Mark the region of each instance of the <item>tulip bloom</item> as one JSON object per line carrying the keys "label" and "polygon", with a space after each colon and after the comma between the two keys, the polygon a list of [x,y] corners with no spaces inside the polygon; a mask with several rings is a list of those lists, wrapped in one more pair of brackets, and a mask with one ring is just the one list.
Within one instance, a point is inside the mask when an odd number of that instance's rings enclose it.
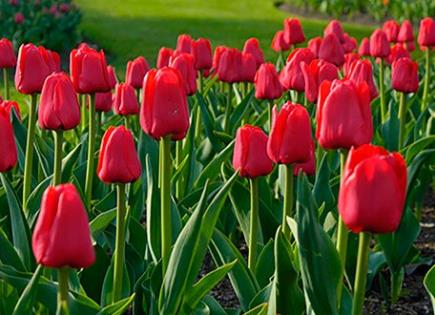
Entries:
{"label": "tulip bloom", "polygon": [[283,30],[280,30],[276,32],[272,40],[271,47],[275,52],[282,52],[287,51],[290,47],[290,45],[286,42],[285,38],[285,34]]}
{"label": "tulip bloom", "polygon": [[299,19],[295,18],[288,18],[284,20],[284,37],[288,45],[293,45],[304,42],[305,38],[303,30],[300,22]]}
{"label": "tulip bloom", "polygon": [[308,46],[307,46],[313,53],[316,57],[317,58],[319,58],[319,52],[322,41],[322,38],[320,37],[314,37],[308,41]]}
{"label": "tulip bloom", "polygon": [[95,98],[95,108],[96,112],[109,112],[112,108],[112,92],[108,91],[110,92],[98,93],[96,93]]}
{"label": "tulip bloom", "polygon": [[178,70],[183,80],[186,92],[188,96],[195,94],[197,90],[197,84],[196,80],[197,76],[197,72],[195,66],[195,61],[194,57],[190,54],[186,53],[182,53],[177,56],[173,56],[170,61],[169,66],[170,67]]}
{"label": "tulip bloom", "polygon": [[362,56],[370,56],[370,43],[369,39],[365,37],[365,38],[362,39],[358,50],[358,54]]}
{"label": "tulip bloom", "polygon": [[93,94],[99,92],[109,92],[111,89],[107,68],[105,56],[103,51],[98,52],[85,44],[81,44],[78,49],[71,50],[70,57],[70,73],[74,87],[77,93],[86,94]]}
{"label": "tulip bloom", "polygon": [[49,68],[49,72],[51,73],[56,72],[60,72],[61,68],[61,64],[60,55],[56,52],[46,49],[40,45],[39,49]]}
{"label": "tulip bloom", "polygon": [[218,62],[218,67],[216,70],[220,81],[231,83],[239,82],[243,80],[241,75],[243,65],[242,64],[242,53],[238,50],[234,48],[228,48],[222,52]]}
{"label": "tulip bloom", "polygon": [[15,166],[17,162],[17,151],[14,134],[14,130],[10,118],[10,111],[11,107],[6,105],[2,103],[0,106],[0,135],[1,133],[0,142],[0,173],[7,172]]}
{"label": "tulip bloom", "polygon": [[315,59],[309,65],[302,63],[301,67],[304,78],[305,84],[305,95],[308,101],[313,103],[317,101],[318,95],[319,87],[322,82],[326,80],[332,81],[338,78],[338,68],[334,65],[323,60]]}
{"label": "tulip bloom", "polygon": [[109,65],[108,67],[107,65],[107,69],[109,84],[112,90],[113,89],[115,88],[118,81],[117,78],[114,67],[113,67]]}
{"label": "tulip bloom", "polygon": [[401,58],[410,58],[410,55],[408,51],[403,45],[403,44],[398,43],[391,47],[390,54],[387,59],[386,61],[390,64],[391,64],[395,61]]}
{"label": "tulip bloom", "polygon": [[396,43],[400,28],[400,25],[394,20],[387,20],[383,25],[382,29],[385,33],[389,42],[392,43]]}
{"label": "tulip bloom", "polygon": [[326,37],[331,34],[333,34],[336,36],[340,43],[344,43],[344,41],[345,41],[343,28],[341,24],[338,20],[331,20],[328,24],[324,30],[324,37]]}
{"label": "tulip bloom", "polygon": [[380,58],[384,59],[385,58],[389,55],[390,51],[390,45],[386,35],[381,29],[376,29],[372,34],[370,38],[370,53],[372,57]]}
{"label": "tulip bloom", "polygon": [[433,18],[427,17],[420,21],[420,27],[418,36],[418,40],[417,40],[420,46],[425,47],[431,47],[435,46],[435,22]]}
{"label": "tulip bloom", "polygon": [[176,50],[181,53],[191,53],[192,51],[192,44],[193,40],[190,35],[186,34],[181,34],[180,36],[179,34],[177,41]]}
{"label": "tulip bloom", "polygon": [[256,73],[254,82],[255,84],[255,97],[258,99],[265,99],[272,100],[280,98],[283,92],[283,89],[279,80],[279,77],[274,65],[271,63],[263,63],[260,67]]}
{"label": "tulip bloom", "polygon": [[212,69],[217,73],[219,66],[220,60],[224,51],[225,51],[230,48],[224,46],[217,46],[215,49],[213,57]]}
{"label": "tulip bloom", "polygon": [[400,25],[400,29],[397,40],[402,43],[413,42],[414,40],[413,28],[411,23],[409,20],[405,20],[406,21],[403,21],[401,27]]}
{"label": "tulip bloom", "polygon": [[252,54],[243,52],[242,55],[242,64],[240,77],[240,81],[245,82],[254,82],[257,68],[257,64],[255,60],[255,58]]}
{"label": "tulip bloom", "polygon": [[156,66],[158,69],[169,66],[169,61],[174,51],[172,49],[165,47],[161,47],[163,48],[160,48],[157,60],[157,62]]}
{"label": "tulip bloom", "polygon": [[308,64],[315,59],[315,55],[307,48],[297,48],[290,54],[287,60],[285,67],[281,70],[280,77],[280,81],[283,87],[287,90],[295,90],[302,93],[305,89],[305,85],[304,78],[301,68],[301,64],[304,63]]}
{"label": "tulip bloom", "polygon": [[264,55],[259,42],[257,38],[250,38],[244,43],[243,53],[250,53],[254,58],[256,62],[256,68],[258,69],[259,66],[264,63]]}
{"label": "tulip bloom", "polygon": [[319,51],[319,58],[334,64],[337,66],[341,66],[344,62],[344,51],[338,37],[334,33],[330,33],[324,37],[320,46]]}
{"label": "tulip bloom", "polygon": [[197,41],[193,40],[192,43],[191,52],[193,56],[195,63],[195,68],[198,70],[203,70],[210,69],[212,66],[212,52],[211,47],[210,40],[203,38],[199,38]]}
{"label": "tulip bloom", "polygon": [[316,119],[317,124],[316,137],[320,145],[326,149],[348,149],[354,146],[356,147],[371,141],[373,136],[373,125],[370,106],[370,91],[368,85],[364,82],[358,85],[352,81],[347,80],[343,81],[335,80],[333,82],[325,81],[320,85],[319,94],[319,99],[317,104]]}
{"label": "tulip bloom", "polygon": [[115,95],[113,99],[113,108],[115,113],[122,116],[135,115],[139,113],[139,104],[135,92],[134,88],[132,86],[125,83],[121,83],[116,86],[116,90]]}
{"label": "tulip bloom", "polygon": [[16,58],[12,44],[8,39],[4,38],[3,37],[0,41],[0,68],[10,68],[15,67],[17,61]]}
{"label": "tulip bloom", "polygon": [[356,39],[350,36],[346,33],[344,33],[344,41],[342,44],[343,49],[345,53],[349,53],[357,49],[357,43]]}
{"label": "tulip bloom", "polygon": [[80,110],[76,94],[71,81],[68,75],[62,72],[58,72],[48,76],[44,83],[42,90],[38,112],[38,118],[40,127],[44,129],[55,130],[69,130],[75,128],[80,122]]}
{"label": "tulip bloom", "polygon": [[355,61],[360,59],[360,58],[359,54],[355,53],[348,53],[346,54],[345,55],[345,61],[342,68],[343,68],[343,72],[345,76],[348,74],[351,66],[354,62]]}
{"label": "tulip bloom", "polygon": [[300,171],[301,172],[302,172],[309,176],[315,175],[316,169],[316,168],[315,145],[313,140],[311,143],[311,146],[310,157],[309,161],[302,163],[295,163],[293,171],[293,176],[298,176]]}
{"label": "tulip bloom", "polygon": [[150,69],[148,64],[145,58],[141,56],[133,60],[134,61],[129,61],[127,64],[127,68],[125,80],[125,83],[130,85],[134,87],[136,89],[140,89],[142,86],[144,77],[149,70]]}
{"label": "tulip bloom", "polygon": [[0,107],[2,107],[10,114],[12,110],[13,109],[17,117],[17,118],[21,120],[21,114],[19,106],[17,102],[13,101],[3,100],[0,96]]}
{"label": "tulip bloom", "polygon": [[172,140],[182,140],[185,136],[189,127],[189,114],[188,110],[187,97],[181,76],[177,70],[166,67],[158,70],[150,70],[145,77],[143,85],[143,93],[140,120],[143,131],[155,139],[159,141],[162,137],[171,136]]}
{"label": "tulip bloom", "polygon": [[365,81],[369,87],[371,100],[375,99],[378,95],[378,91],[373,78],[373,71],[371,62],[368,60],[355,60],[351,65],[346,75],[346,79],[355,82],[357,85]]}

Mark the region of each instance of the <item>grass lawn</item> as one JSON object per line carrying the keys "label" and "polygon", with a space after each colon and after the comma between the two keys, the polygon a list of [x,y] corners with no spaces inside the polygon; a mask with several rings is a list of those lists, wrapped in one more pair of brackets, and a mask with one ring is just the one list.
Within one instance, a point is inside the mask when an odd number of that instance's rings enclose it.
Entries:
{"label": "grass lawn", "polygon": [[[221,44],[242,48],[244,41],[248,38],[253,36],[259,39],[268,59],[274,58],[273,52],[269,47],[274,32],[282,27],[282,21],[289,14],[277,10],[273,5],[272,0],[123,0],[76,0],[83,13],[83,21],[80,27],[86,39],[97,43],[109,54],[109,62],[115,65],[119,74],[123,74],[125,65],[128,60],[140,55],[145,56],[150,64],[154,64],[160,46],[174,47],[179,33],[188,33],[195,37],[206,37],[211,39],[213,46]],[[327,21],[303,18],[302,23],[307,38],[320,35]],[[344,24],[345,31],[359,39],[370,34],[372,27],[350,24]]]}

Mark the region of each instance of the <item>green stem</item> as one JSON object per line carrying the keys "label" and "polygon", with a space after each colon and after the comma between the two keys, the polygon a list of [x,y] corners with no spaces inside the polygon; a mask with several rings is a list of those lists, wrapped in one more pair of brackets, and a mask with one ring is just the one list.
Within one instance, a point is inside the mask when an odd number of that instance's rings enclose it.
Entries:
{"label": "green stem", "polygon": [[363,307],[365,295],[366,284],[367,278],[368,264],[369,252],[370,238],[370,234],[362,232],[359,236],[359,243],[357,263],[355,279],[354,292],[354,298],[352,310],[352,315],[361,315],[363,312]]}
{"label": "green stem", "polygon": [[232,103],[232,99],[233,85],[232,83],[229,83],[229,90],[227,96],[227,105],[225,109],[224,124],[224,131],[227,132],[228,132],[229,126],[230,115]]}
{"label": "green stem", "polygon": [[96,122],[95,117],[96,113],[95,108],[95,94],[91,94],[90,97],[91,99],[89,107],[89,122],[88,145],[87,160],[86,179],[85,188],[86,206],[89,212],[91,210],[92,190],[93,181],[94,173],[94,160],[95,146],[96,138],[95,140],[96,130]]}
{"label": "green stem", "polygon": [[286,221],[287,216],[291,216],[292,214],[293,200],[293,190],[294,190],[293,186],[294,182],[293,175],[293,166],[294,165],[290,164],[289,165],[285,165],[286,168],[285,173],[285,185],[284,204],[282,218],[282,228],[284,235],[290,237],[290,229]]}
{"label": "green stem", "polygon": [[162,154],[161,163],[161,167],[159,171],[161,178],[161,185],[160,189],[161,195],[161,229],[162,251],[162,270],[164,275],[166,271],[169,259],[171,249],[172,239],[172,229],[170,195],[171,195],[170,190],[171,164],[170,147],[171,146],[170,137],[165,137],[160,140],[161,151],[159,152]]}
{"label": "green stem", "polygon": [[7,68],[3,68],[3,72],[4,86],[4,93],[6,100],[9,100],[10,98],[9,82],[8,75],[8,70]]}
{"label": "green stem", "polygon": [[26,145],[26,151],[24,171],[23,195],[22,200],[22,207],[25,213],[27,212],[27,199],[30,194],[31,190],[32,173],[33,163],[33,157],[34,149],[33,145],[35,133],[36,121],[37,94],[31,94],[31,105],[29,109],[28,124],[27,136]]}
{"label": "green stem", "polygon": [[141,90],[142,89],[138,88],[136,90],[136,95],[139,106],[140,106],[141,102],[140,101],[140,94]]}
{"label": "green stem", "polygon": [[117,184],[117,208],[116,227],[115,256],[114,265],[113,288],[113,298],[112,302],[114,303],[121,299],[122,292],[123,276],[124,265],[125,247],[125,230],[126,208],[126,203],[125,184]]}
{"label": "green stem", "polygon": [[274,106],[273,100],[269,100],[268,105],[269,127],[269,131],[273,130],[272,129],[272,118],[273,104]]}
{"label": "green stem", "polygon": [[250,201],[251,209],[250,218],[249,241],[249,250],[248,263],[248,267],[253,273],[256,265],[257,249],[257,239],[259,223],[259,210],[258,183],[258,179],[254,178],[250,180]]}
{"label": "green stem", "polygon": [[69,283],[68,285],[69,277],[69,268],[65,267],[66,268],[60,268],[58,271],[58,301],[56,315],[69,315],[68,298],[68,294],[69,288],[68,290]]}
{"label": "green stem", "polygon": [[131,125],[130,124],[130,120],[128,115],[126,116],[124,116],[125,128],[130,129]]}
{"label": "green stem", "polygon": [[63,135],[63,131],[61,130],[57,130],[53,132],[54,138],[55,147],[54,158],[54,162],[53,181],[53,185],[56,186],[60,184],[61,182],[61,178],[62,156],[62,151]]}
{"label": "green stem", "polygon": [[425,52],[425,76],[423,94],[421,107],[422,111],[426,108],[426,105],[428,101],[428,96],[430,77],[430,50],[432,50],[428,47]]}
{"label": "green stem", "polygon": [[401,150],[404,144],[405,136],[406,115],[407,110],[406,109],[406,94],[402,92],[400,93],[399,118],[400,123],[399,136],[398,149]]}
{"label": "green stem", "polygon": [[[182,141],[177,141],[176,144],[176,156],[175,158],[177,170],[178,170],[182,161]],[[176,198],[179,200],[181,196],[182,183],[182,179],[181,176],[179,176],[176,183]]]}
{"label": "green stem", "polygon": [[[341,304],[343,285],[343,280],[345,272],[347,252],[348,242],[348,236],[349,232],[340,215],[338,221],[337,244],[336,244],[342,268],[340,277],[338,282],[337,291],[337,298],[338,306],[340,309]],[[343,177],[344,167],[346,160],[347,153],[343,151],[340,154],[340,168],[341,178]]]}
{"label": "green stem", "polygon": [[380,93],[379,91],[380,96],[380,100],[381,118],[381,122],[384,123],[386,119],[386,106],[385,102],[384,85],[384,63],[383,59],[380,60],[379,71],[379,87]]}
{"label": "green stem", "polygon": [[85,94],[79,96],[79,99],[81,103],[81,130],[83,133],[86,127],[86,122],[87,118],[86,116],[87,106],[86,102],[87,98],[87,95]]}
{"label": "green stem", "polygon": [[[201,126],[201,112],[199,102],[198,103],[196,114],[195,125],[195,132],[194,137],[196,140],[200,136]],[[203,93],[203,78],[202,71],[199,71],[198,74],[198,90],[201,95],[204,96]]]}

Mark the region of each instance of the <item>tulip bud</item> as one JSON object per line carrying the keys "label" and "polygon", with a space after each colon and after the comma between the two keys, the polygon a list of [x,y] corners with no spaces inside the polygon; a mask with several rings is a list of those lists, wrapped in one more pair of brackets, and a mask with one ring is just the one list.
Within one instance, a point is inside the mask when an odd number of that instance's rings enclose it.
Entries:
{"label": "tulip bud", "polygon": [[255,59],[255,58],[252,54],[248,53],[242,53],[242,60],[240,77],[240,81],[245,82],[254,82],[257,66]]}
{"label": "tulip bud", "polygon": [[319,52],[322,41],[322,38],[320,37],[314,37],[308,41],[308,47],[313,53],[316,57],[317,58],[319,58]]}
{"label": "tulip bud", "polygon": [[313,60],[315,59],[315,55],[307,48],[297,48],[290,54],[287,60],[285,67],[281,70],[280,75],[280,81],[283,87],[287,90],[295,90],[299,92],[303,92],[305,88],[304,77],[301,68],[301,63],[309,64]]}
{"label": "tulip bud", "polygon": [[165,67],[169,66],[169,61],[174,51],[172,49],[165,47],[161,47],[158,55],[156,67],[159,69]]}
{"label": "tulip bud", "polygon": [[354,82],[358,85],[362,83],[362,82],[366,82],[369,88],[371,100],[375,99],[378,95],[378,91],[375,83],[373,77],[373,71],[371,62],[368,60],[355,60],[351,65],[346,75],[346,79],[348,79]]}
{"label": "tulip bud", "polygon": [[350,68],[354,61],[359,60],[360,58],[359,54],[353,53],[348,53],[343,57],[345,57],[345,61],[343,65],[343,72],[345,76],[347,76],[350,70]]}
{"label": "tulip bud", "polygon": [[250,38],[244,43],[243,53],[249,53],[254,57],[256,64],[256,68],[257,70],[259,66],[264,63],[264,55],[262,49],[260,48],[260,44],[257,38]]}
{"label": "tulip bud", "polygon": [[417,92],[419,83],[418,72],[418,64],[409,58],[401,58],[393,62],[392,67],[392,88],[397,91],[405,93],[413,93]]}
{"label": "tulip bud", "polygon": [[212,66],[212,52],[211,47],[210,40],[202,38],[199,38],[199,39],[195,41],[193,39],[192,44],[192,53],[195,63],[195,67],[197,70],[201,70],[210,69]]}
{"label": "tulip bud", "polygon": [[396,43],[400,28],[400,25],[394,20],[388,20],[383,24],[383,28],[382,29],[385,33],[389,42],[392,43]]}
{"label": "tulip bud", "polygon": [[347,149],[371,142],[373,135],[373,125],[370,104],[370,91],[368,85],[364,82],[358,85],[352,81],[346,80],[342,81],[338,80],[334,80],[333,82],[325,81],[320,85],[319,92],[319,97],[317,105],[316,118],[317,127],[316,132],[316,137],[320,145],[326,149]]}
{"label": "tulip bud", "polygon": [[315,147],[314,141],[311,141],[310,159],[306,162],[302,163],[295,163],[293,170],[293,172],[294,176],[298,176],[300,171],[301,172],[302,172],[309,176],[315,175],[316,169]]}
{"label": "tulip bud", "polygon": [[125,83],[130,85],[134,87],[136,89],[140,89],[142,86],[144,77],[149,70],[150,69],[148,64],[145,58],[141,56],[133,60],[134,61],[129,61],[127,64],[127,68],[125,80]]}
{"label": "tulip bud", "polygon": [[358,51],[358,54],[362,56],[370,56],[370,42],[368,38],[364,37],[361,41]]}
{"label": "tulip bud", "polygon": [[118,81],[117,78],[114,67],[110,66],[107,66],[108,79],[111,90],[115,88]]}
{"label": "tulip bud", "polygon": [[261,176],[265,176],[272,172],[273,166],[272,162],[267,154],[267,147],[268,137],[261,128],[249,125],[245,125],[237,130],[233,158],[233,166],[236,171],[239,171],[239,175],[243,177],[254,178]]}
{"label": "tulip bud", "polygon": [[97,173],[100,180],[106,183],[128,183],[136,181],[141,176],[141,165],[137,153],[133,137],[130,131],[123,126],[115,127],[111,126],[104,134],[101,145],[97,170]]}
{"label": "tulip bud", "polygon": [[338,79],[338,68],[334,65],[323,60],[315,59],[309,65],[301,62],[301,67],[304,78],[305,86],[305,95],[308,101],[313,103],[317,101],[318,96],[318,92],[320,84],[325,80],[334,81],[332,80]]}
{"label": "tulip bud", "polygon": [[341,66],[344,62],[344,51],[342,46],[337,36],[333,33],[326,35],[323,39],[319,49],[319,58],[331,63],[335,64],[337,66]]}
{"label": "tulip bud", "polygon": [[268,142],[267,151],[270,158],[276,163],[283,164],[304,163],[310,160],[312,138],[311,135],[311,126],[309,114],[305,108],[298,104],[293,104],[289,102],[286,102],[278,113],[276,105],[273,109],[272,126]]}
{"label": "tulip bud", "polygon": [[21,116],[20,109],[18,103],[14,101],[4,100],[0,97],[0,107],[2,107],[6,110],[9,115],[11,115],[12,109],[13,109],[17,117],[21,120]]}
{"label": "tulip bud", "polygon": [[107,69],[105,56],[103,51],[98,52],[85,44],[81,44],[78,49],[71,50],[70,57],[70,73],[74,87],[77,93],[86,94],[91,94],[99,92],[107,92],[111,90]]}
{"label": "tulip bud", "polygon": [[285,38],[285,34],[283,30],[280,30],[276,32],[274,36],[271,44],[271,48],[276,52],[280,52],[287,51],[290,47],[290,45],[286,42]]}
{"label": "tulip bud", "polygon": [[238,50],[234,48],[228,48],[222,52],[218,62],[218,67],[216,70],[220,80],[229,83],[233,83],[242,81],[242,73],[241,75],[243,65],[242,64],[242,53]]}
{"label": "tulip bud", "polygon": [[431,47],[435,46],[435,20],[429,17],[426,17],[420,21],[420,27],[418,37],[418,42],[420,46],[425,47]]}
{"label": "tulip bud", "polygon": [[254,83],[255,81],[255,97],[258,99],[266,99],[271,100],[280,98],[283,92],[283,89],[279,80],[279,77],[274,65],[271,63],[263,63],[260,67],[256,73]]}
{"label": "tulip bud", "polygon": [[17,12],[14,16],[14,22],[19,25],[24,23],[25,19],[25,18],[22,12]]}
{"label": "tulip bud", "polygon": [[304,42],[305,38],[303,30],[300,21],[296,18],[288,18],[284,20],[284,31],[285,39],[288,45],[292,45]]}
{"label": "tulip bud", "polygon": [[61,64],[60,55],[56,52],[46,49],[41,46],[37,48],[39,49],[41,54],[45,60],[45,61],[48,66],[50,74],[51,73],[55,72],[59,72],[61,69]]}
{"label": "tulip bud", "polygon": [[189,113],[186,94],[182,78],[178,71],[168,67],[157,70],[150,70],[145,77],[143,87],[142,103],[140,115],[140,120],[143,131],[158,141],[161,137],[171,136],[172,140],[180,140],[185,137],[189,127]]}
{"label": "tulip bud", "polygon": [[10,118],[10,110],[11,106],[7,106],[3,101],[0,105],[0,162],[0,173],[6,172],[13,168],[17,162],[17,151],[14,134],[14,130]]}
{"label": "tulip bud", "polygon": [[413,28],[411,22],[408,20],[404,20],[402,23],[398,36],[398,41],[404,43],[409,42],[413,42],[414,40]]}
{"label": "tulip bud", "polygon": [[109,112],[112,108],[112,93],[110,90],[109,92],[97,93],[96,92],[95,101],[95,108],[96,112]]}
{"label": "tulip bud", "polygon": [[380,233],[390,233],[395,231],[399,226],[405,205],[407,178],[407,170],[405,161],[399,153],[391,153],[381,147],[368,144],[355,148],[351,149],[344,168],[344,172],[341,181],[339,195],[338,207],[340,215],[347,227],[355,233],[363,232]]}
{"label": "tulip bud", "polygon": [[4,38],[3,37],[0,41],[0,68],[10,68],[15,67],[16,63],[16,58],[12,44],[8,39]]}
{"label": "tulip bud", "polygon": [[59,71],[48,76],[44,83],[42,90],[38,112],[39,125],[44,129],[55,130],[69,130],[75,128],[80,122],[81,115],[76,93],[68,75]]}
{"label": "tulip bud", "polygon": [[194,57],[190,54],[186,53],[182,53],[175,56],[171,57],[169,67],[173,68],[179,71],[180,74],[183,79],[185,89],[187,95],[192,95],[196,93],[197,89],[197,85],[196,81],[197,77],[197,72],[195,68],[195,61]]}
{"label": "tulip bud", "polygon": [[344,33],[344,41],[342,44],[343,49],[345,53],[349,53],[357,49],[357,43],[356,39],[350,36],[346,33]]}
{"label": "tulip bud", "polygon": [[50,70],[40,50],[32,44],[21,45],[19,50],[15,78],[15,86],[20,93],[29,94],[40,93],[44,82],[46,78],[50,73]]}
{"label": "tulip bud", "polygon": [[95,260],[95,253],[92,244],[90,231],[87,214],[79,194],[74,185],[70,184],[64,184],[53,187],[49,186],[44,192],[41,203],[41,208],[32,237],[32,247],[37,263],[47,267],[58,268],[64,267],[81,268],[85,268],[91,266]]}
{"label": "tulip bud", "polygon": [[389,43],[386,34],[380,29],[376,29],[372,34],[370,38],[370,53],[372,57],[382,58],[383,59],[389,55],[390,51],[390,45]]}
{"label": "tulip bud", "polygon": [[177,41],[176,50],[181,53],[191,53],[192,51],[192,42],[193,40],[190,35],[186,34],[181,34],[180,36],[179,34]]}
{"label": "tulip bud", "polygon": [[340,43],[344,43],[344,41],[345,41],[343,28],[341,24],[338,20],[331,20],[328,24],[324,30],[324,37],[326,37],[331,34],[333,34],[336,36]]}
{"label": "tulip bud", "polygon": [[139,113],[139,104],[135,93],[135,89],[132,86],[125,83],[121,83],[116,86],[116,90],[115,95],[113,99],[113,108],[115,113],[122,116],[135,115]]}
{"label": "tulip bud", "polygon": [[222,55],[224,51],[228,50],[229,48],[225,46],[217,46],[215,49],[213,57],[213,62],[212,69],[216,72],[218,71],[219,67],[220,60]]}
{"label": "tulip bud", "polygon": [[408,51],[403,45],[403,44],[398,43],[391,47],[390,54],[387,59],[387,61],[390,65],[391,64],[395,61],[401,58],[410,58],[410,55]]}

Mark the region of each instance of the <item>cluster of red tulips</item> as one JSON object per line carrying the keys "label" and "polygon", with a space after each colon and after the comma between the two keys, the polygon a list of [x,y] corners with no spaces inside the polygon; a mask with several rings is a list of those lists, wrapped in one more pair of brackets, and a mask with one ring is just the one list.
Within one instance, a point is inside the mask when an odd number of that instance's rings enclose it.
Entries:
{"label": "cluster of red tulips", "polygon": [[[207,127],[216,120],[225,143],[234,144],[232,164],[237,174],[250,182],[250,205],[248,235],[245,239],[249,249],[248,268],[254,274],[258,265],[261,233],[260,178],[269,176],[281,184],[268,181],[269,190],[280,190],[283,198],[280,232],[290,247],[294,237],[301,247],[302,241],[292,226],[296,223],[294,207],[301,202],[296,195],[294,176],[298,176],[297,189],[301,189],[307,176],[315,176],[326,150],[339,152],[341,169],[337,208],[336,246],[341,268],[337,282],[335,308],[340,309],[343,305],[349,230],[360,235],[354,285],[347,285],[353,294],[352,314],[362,314],[366,286],[371,235],[391,233],[398,229],[404,212],[407,193],[407,163],[402,155],[373,144],[376,127],[387,123],[393,104],[387,105],[385,72],[391,68],[391,86],[398,100],[399,126],[396,149],[400,151],[407,145],[407,97],[419,91],[418,65],[410,56],[415,47],[412,24],[389,21],[360,42],[343,31],[340,21],[332,20],[324,30],[324,36],[310,39],[306,48],[299,47],[306,39],[298,19],[285,19],[283,29],[275,34],[270,48],[279,53],[276,63],[266,62],[257,38],[248,38],[242,50],[218,45],[213,54],[210,41],[203,38],[195,40],[188,35],[179,35],[175,50],[164,47],[159,50],[156,68],[151,68],[143,56],[128,62],[124,82],[118,82],[114,68],[107,65],[104,53],[82,44],[70,53],[69,73],[62,72],[59,55],[41,46],[26,44],[20,47],[17,59],[11,43],[6,39],[0,40],[0,68],[4,69],[5,98],[0,105],[0,170],[3,182],[7,180],[5,174],[15,167],[19,158],[11,112],[20,117],[20,106],[9,98],[8,69],[15,69],[15,87],[19,93],[32,96],[27,113],[27,133],[23,164],[21,209],[24,217],[29,216],[29,201],[36,186],[34,145],[37,128],[53,131],[53,175],[42,197],[39,214],[33,229],[32,248],[37,264],[58,269],[58,314],[69,314],[69,274],[72,268],[81,269],[93,265],[96,259],[88,217],[100,197],[95,191],[94,174],[105,184],[114,184],[117,190],[116,231],[113,257],[111,303],[117,303],[124,297],[126,270],[126,244],[135,182],[143,176],[146,161],[141,160],[136,142],[143,138],[142,131],[161,145],[158,151],[158,185],[160,192],[159,248],[150,248],[156,263],[161,262],[162,294],[171,289],[171,269],[178,268],[176,252],[179,239],[186,236],[196,212],[191,214],[184,234],[174,235],[174,204],[186,196],[190,173],[188,148],[217,136]],[[63,149],[75,137],[87,144],[83,192],[75,182],[66,183],[63,174]],[[435,22],[431,17],[421,20],[417,43],[426,54],[425,78],[420,108],[425,111],[430,101],[430,53],[435,47]],[[160,298],[159,309],[160,314],[184,314],[182,300],[174,302]],[[243,107],[254,95],[261,110],[250,118]],[[209,101],[218,103],[216,114],[211,115],[202,106]],[[209,236],[199,237],[196,246],[205,246],[204,254],[214,229],[213,225]],[[211,89],[221,98],[213,101],[206,98]],[[312,300],[308,308],[325,315]],[[271,312],[286,314],[284,306],[280,305]],[[209,169],[205,165],[203,176],[213,180]],[[302,280],[305,287],[311,279],[303,273]],[[81,140],[81,133],[86,130],[88,139]],[[100,150],[96,149],[102,129]],[[379,97],[379,109],[372,108]],[[375,84],[375,68],[380,80]],[[172,140],[176,142],[175,149],[171,149]],[[218,159],[219,167],[226,162]],[[277,172],[274,164],[282,165]]]}

